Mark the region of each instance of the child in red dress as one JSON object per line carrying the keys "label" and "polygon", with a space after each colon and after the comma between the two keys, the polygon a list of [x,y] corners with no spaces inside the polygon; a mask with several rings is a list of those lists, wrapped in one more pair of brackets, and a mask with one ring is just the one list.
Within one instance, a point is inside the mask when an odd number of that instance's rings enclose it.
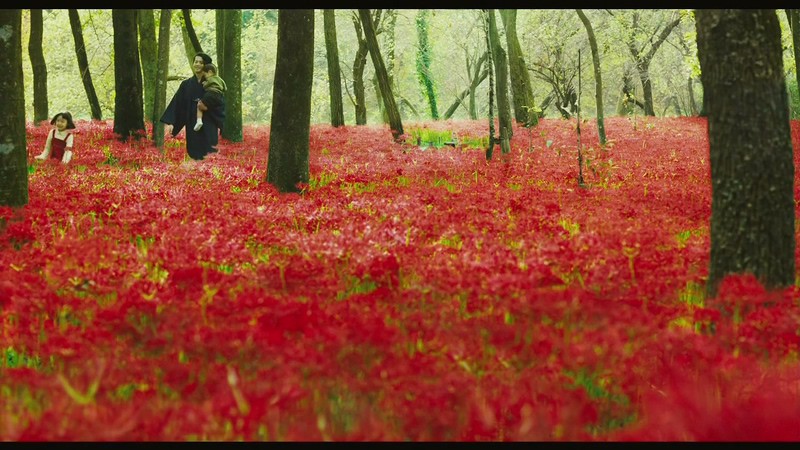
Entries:
{"label": "child in red dress", "polygon": [[50,123],[55,126],[48,135],[43,152],[34,159],[43,160],[49,158],[61,160],[65,164],[69,163],[73,155],[73,144],[74,140],[73,135],[68,130],[76,129],[70,112],[60,112],[53,117]]}

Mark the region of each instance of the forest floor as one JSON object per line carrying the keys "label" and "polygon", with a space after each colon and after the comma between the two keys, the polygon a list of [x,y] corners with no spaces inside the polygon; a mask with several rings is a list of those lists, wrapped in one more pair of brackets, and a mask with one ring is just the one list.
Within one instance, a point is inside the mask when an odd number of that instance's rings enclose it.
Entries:
{"label": "forest floor", "polygon": [[[548,118],[532,129],[515,128],[511,153],[485,161],[484,149],[469,145],[489,133],[485,121],[404,123],[406,134],[446,132],[462,145],[437,147],[393,142],[387,126],[311,126],[310,179],[300,194],[279,194],[266,180],[269,128],[245,126],[243,143],[221,142],[220,151],[199,162],[187,160],[183,135],[168,139],[163,154],[146,142],[115,141],[110,122],[78,122],[73,162],[35,161],[50,126],[28,126],[29,204],[20,211],[0,208],[8,222],[0,242],[0,440],[269,440],[278,441],[321,440],[598,440],[800,440],[800,292],[794,287],[770,296],[749,276],[728,277],[716,299],[703,295],[709,260],[710,166],[705,118],[606,118],[607,147],[600,148],[594,122],[582,122],[580,147],[574,122]],[[792,122],[797,175],[800,123]],[[579,173],[578,148],[585,163]]]}

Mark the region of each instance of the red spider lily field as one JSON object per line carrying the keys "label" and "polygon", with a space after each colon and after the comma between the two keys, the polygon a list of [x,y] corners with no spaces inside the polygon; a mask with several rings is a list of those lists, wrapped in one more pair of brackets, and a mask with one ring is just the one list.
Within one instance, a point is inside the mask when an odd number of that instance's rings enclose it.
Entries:
{"label": "red spider lily field", "polygon": [[[387,126],[311,126],[309,182],[300,194],[279,194],[266,180],[269,128],[245,127],[243,143],[221,142],[220,151],[199,162],[187,160],[183,135],[168,137],[163,155],[147,141],[115,141],[111,122],[77,122],[76,157],[70,164],[37,160],[50,125],[28,126],[29,204],[20,210],[0,209],[7,223],[0,237],[0,441],[197,440],[549,441],[800,440],[800,293],[797,287],[768,293],[750,275],[728,276],[715,299],[703,295],[709,265],[711,192],[707,125],[704,118],[607,118],[608,146],[600,148],[593,121],[582,123],[580,145],[574,121],[544,119],[536,128],[515,128],[511,153],[487,162],[477,140],[488,135],[487,121],[404,123],[410,131],[452,131],[461,145],[420,147],[412,140],[394,143]],[[578,146],[582,147],[584,188],[578,187]],[[797,155],[800,123],[792,122],[792,138]]]}

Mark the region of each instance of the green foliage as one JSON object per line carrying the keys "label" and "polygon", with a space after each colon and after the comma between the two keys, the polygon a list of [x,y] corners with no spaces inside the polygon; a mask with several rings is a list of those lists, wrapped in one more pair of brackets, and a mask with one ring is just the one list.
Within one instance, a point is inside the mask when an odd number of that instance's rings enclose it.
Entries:
{"label": "green foliage", "polygon": [[110,150],[109,146],[105,145],[102,149],[104,154],[106,158],[101,164],[112,166],[117,166],[119,162],[118,158],[116,158]]}
{"label": "green foliage", "polygon": [[408,137],[406,140],[406,144],[413,145],[423,145],[430,146],[431,145],[437,148],[440,148],[445,145],[445,142],[453,142],[453,132],[449,130],[433,130],[426,128],[412,128],[407,130]]}
{"label": "green foliage", "polygon": [[348,286],[345,290],[338,292],[336,296],[337,300],[343,300],[353,295],[369,293],[377,289],[377,284],[368,276],[366,276],[362,279],[354,277],[349,278]]}

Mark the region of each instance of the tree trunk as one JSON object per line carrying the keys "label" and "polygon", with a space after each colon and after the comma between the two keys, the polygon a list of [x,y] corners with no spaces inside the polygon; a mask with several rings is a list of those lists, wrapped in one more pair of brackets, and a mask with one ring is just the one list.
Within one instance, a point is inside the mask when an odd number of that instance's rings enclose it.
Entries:
{"label": "tree trunk", "polygon": [[687,82],[687,86],[689,98],[689,102],[690,114],[694,116],[698,115],[698,110],[695,98],[694,91],[694,82],[692,76],[689,76]]}
{"label": "tree trunk", "polygon": [[534,110],[535,103],[530,78],[516,30],[517,9],[502,9],[499,10],[505,31],[508,50],[508,65],[509,65],[514,114],[516,121],[527,126],[534,126],[538,124],[538,116]]}
{"label": "tree trunk", "polygon": [[[166,107],[166,84],[169,66],[170,34],[172,11],[171,9],[161,9],[158,39],[157,71],[155,79],[155,90],[152,117],[159,118]],[[163,152],[164,142],[164,123],[156,119],[153,122],[153,139],[156,147]]]}
{"label": "tree trunk", "polygon": [[380,53],[375,30],[372,21],[371,15],[369,9],[359,9],[358,11],[360,16],[365,38],[379,83],[386,111],[389,116],[389,123],[392,135],[395,140],[399,140],[404,133],[401,118],[394,97],[391,85],[389,81],[387,72]]}
{"label": "tree trunk", "polygon": [[91,110],[91,115],[93,120],[102,120],[101,108],[92,80],[88,63],[88,59],[84,42],[79,14],[77,9],[69,9],[68,12],[75,48],[77,59],[81,77]]}
{"label": "tree trunk", "polygon": [[651,78],[649,74],[649,64],[642,62],[636,66],[643,89],[643,94],[645,115],[650,116],[655,116],[655,113],[653,101]]}
{"label": "tree trunk", "polygon": [[358,40],[358,48],[356,52],[353,64],[353,92],[355,100],[355,121],[356,125],[364,125],[367,123],[365,90],[365,86],[363,78],[368,52],[366,41],[362,37],[362,28],[360,19],[357,16],[352,19]]}
{"label": "tree trunk", "polygon": [[220,62],[218,69],[218,75],[225,80],[225,74],[221,62],[225,61],[224,52],[225,27],[226,23],[225,16],[225,9],[215,9],[215,23],[216,49],[217,53],[216,60]]}
{"label": "tree trunk", "polygon": [[468,55],[467,65],[467,69],[470,85],[461,92],[442,117],[446,120],[452,117],[458,106],[463,104],[463,98],[469,95],[469,103],[468,112],[469,116],[472,120],[476,120],[477,116],[475,108],[475,91],[480,84],[488,75],[488,71],[485,67],[486,58],[488,57],[488,53],[485,52],[472,67]]}
{"label": "tree trunk", "polygon": [[6,68],[5,76],[0,77],[0,92],[4,100],[0,103],[0,140],[3,144],[0,148],[0,206],[21,207],[28,203],[28,179],[25,113],[21,34],[22,11],[18,9],[1,9],[0,14],[0,29],[4,30],[4,38],[0,40],[0,65]]}
{"label": "tree trunk", "polygon": [[617,106],[617,115],[624,116],[630,115],[635,113],[635,109],[637,106],[643,110],[645,109],[645,105],[635,97],[635,87],[633,84],[633,80],[630,68],[626,67],[623,69],[622,82],[622,95]]}
{"label": "tree trunk", "polygon": [[183,14],[186,32],[194,50],[193,56],[199,52],[204,52],[192,24],[191,17],[191,9],[182,9],[182,14]]}
{"label": "tree trunk", "polygon": [[144,102],[145,120],[155,124],[160,116],[152,116],[153,109],[156,79],[156,73],[158,69],[157,54],[157,41],[155,28],[154,9],[138,9],[138,15],[139,37],[139,49],[142,66],[142,70],[144,94]]}
{"label": "tree trunk", "polygon": [[418,41],[416,62],[417,76],[430,110],[430,117],[434,120],[438,120],[439,116],[435,90],[430,68],[431,62],[431,50],[428,41],[428,16],[430,13],[430,9],[422,9],[417,13],[416,20],[416,25]]}
{"label": "tree trunk", "polygon": [[506,53],[501,44],[496,24],[494,9],[488,10],[489,18],[489,33],[494,63],[496,82],[496,91],[498,114],[498,122],[500,129],[499,135],[501,151],[504,155],[510,153],[510,140],[513,135],[511,112],[508,96],[508,66]]}
{"label": "tree trunk", "polygon": [[323,23],[326,51],[329,85],[331,124],[334,127],[344,126],[344,119],[340,67],[336,31],[335,12],[333,9],[323,9]]}
{"label": "tree trunk", "polygon": [[781,46],[781,31],[775,10],[715,10],[697,9],[696,16],[698,57],[702,73],[708,119],[712,192],[710,229],[711,249],[707,289],[710,297],[716,296],[720,282],[729,274],[752,273],[768,289],[790,286],[795,283],[795,221],[793,152]]}
{"label": "tree trunk", "polygon": [[590,21],[580,8],[575,10],[586,29],[591,51],[594,71],[595,85],[595,93],[597,108],[597,122],[599,141],[602,146],[606,146],[606,138],[604,126],[603,94],[601,69],[598,48],[596,38]]}
{"label": "tree trunk", "polygon": [[[666,25],[655,39],[651,36],[649,42],[651,42],[649,50],[645,53],[637,45],[634,34],[639,28],[638,21],[638,12],[634,12],[633,23],[629,28],[632,30],[628,35],[627,44],[629,50],[633,58],[643,89],[643,108],[646,116],[655,116],[655,112],[653,103],[651,78],[649,75],[649,66],[653,58],[660,47],[666,40],[674,29],[679,25],[681,20],[680,16]],[[654,37],[657,29],[652,34]]]}
{"label": "tree trunk", "polygon": [[28,50],[32,68],[33,80],[33,92],[34,124],[49,119],[48,104],[47,79],[47,68],[43,53],[42,43],[43,37],[43,14],[41,9],[30,9],[30,33]]}
{"label": "tree trunk", "polygon": [[373,74],[371,81],[373,86],[373,90],[376,96],[376,103],[378,106],[379,112],[382,118],[384,124],[389,124],[388,114],[383,106],[383,96],[380,89],[380,85],[376,74]]}
{"label": "tree trunk", "polygon": [[[387,74],[389,81],[394,93],[401,99],[398,103],[398,109],[402,101],[402,97],[398,93],[394,78],[395,63],[396,57],[396,31],[397,9],[386,9],[383,17],[384,39],[385,57]],[[384,123],[389,123],[389,116],[385,109],[381,108],[381,112]],[[411,111],[417,111],[413,107]]]}
{"label": "tree trunk", "polygon": [[489,124],[488,146],[485,152],[485,157],[487,161],[492,159],[494,148],[496,144],[495,135],[496,135],[494,121],[494,59],[492,42],[489,22],[493,15],[490,15],[488,9],[483,9],[484,19],[484,35],[486,43],[487,53],[487,67],[489,74],[488,120]]}
{"label": "tree trunk", "polygon": [[[793,9],[789,10],[790,22],[793,46],[793,50],[795,66],[795,71],[798,93],[800,95],[800,9]],[[800,99],[798,99],[799,103]]]}
{"label": "tree trunk", "polygon": [[145,135],[144,129],[142,83],[142,79],[138,48],[136,9],[112,9],[115,93],[114,132],[120,140],[127,141],[130,137],[139,138]]}
{"label": "tree trunk", "polygon": [[179,14],[181,15],[176,15],[180,21],[182,37],[182,41],[184,45],[184,49],[190,68],[191,68],[196,53],[197,53],[188,32],[185,18],[183,14]]}
{"label": "tree trunk", "polygon": [[225,57],[222,61],[223,71],[227,89],[225,95],[225,102],[226,114],[221,136],[232,142],[242,142],[243,138],[241,80],[241,43],[242,9],[225,9],[225,33],[223,51]]}
{"label": "tree trunk", "polygon": [[311,94],[313,81],[314,43],[314,10],[282,9],[278,15],[278,34],[276,64],[274,77],[267,175],[266,181],[275,186],[279,192],[301,192],[300,183],[309,183],[309,151],[311,104]]}

